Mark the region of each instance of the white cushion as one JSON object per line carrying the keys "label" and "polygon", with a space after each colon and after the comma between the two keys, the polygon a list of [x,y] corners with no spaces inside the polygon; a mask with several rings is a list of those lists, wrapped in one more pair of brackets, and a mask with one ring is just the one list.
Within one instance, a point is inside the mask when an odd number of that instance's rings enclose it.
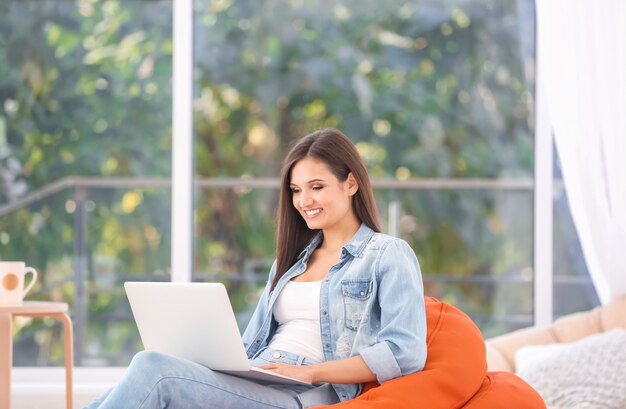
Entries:
{"label": "white cushion", "polygon": [[517,372],[524,372],[528,369],[532,370],[534,366],[551,357],[559,353],[565,349],[569,348],[570,343],[553,343],[555,344],[533,345],[525,346],[515,351],[515,367]]}
{"label": "white cushion", "polygon": [[626,329],[620,328],[586,337],[578,341],[567,344],[536,345],[522,348],[516,355],[517,374],[534,388],[543,398],[548,406],[557,406],[561,408],[592,409],[626,409]]}

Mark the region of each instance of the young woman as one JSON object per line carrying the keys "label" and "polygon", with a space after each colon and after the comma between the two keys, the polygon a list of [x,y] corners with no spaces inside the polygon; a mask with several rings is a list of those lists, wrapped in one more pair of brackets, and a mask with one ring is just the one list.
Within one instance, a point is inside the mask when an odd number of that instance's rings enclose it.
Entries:
{"label": "young woman", "polygon": [[282,167],[277,232],[277,257],[270,271],[268,283],[243,336],[244,343],[251,364],[308,382],[311,386],[266,383],[219,373],[197,364],[153,352],[140,352],[134,358],[125,376],[117,386],[87,408],[178,408],[235,409],[300,408],[335,403],[353,398],[360,393],[363,383],[374,381],[381,383],[422,369],[426,359],[426,326],[422,279],[416,256],[406,242],[381,233],[374,196],[365,167],[353,143],[338,130],[329,128],[312,133],[299,140],[286,157]]}

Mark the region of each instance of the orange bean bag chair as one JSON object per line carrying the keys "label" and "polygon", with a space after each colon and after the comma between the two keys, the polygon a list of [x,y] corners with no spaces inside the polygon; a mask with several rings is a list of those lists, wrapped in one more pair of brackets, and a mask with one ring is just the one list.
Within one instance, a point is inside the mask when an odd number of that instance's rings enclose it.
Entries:
{"label": "orange bean bag chair", "polygon": [[503,372],[487,373],[485,346],[480,330],[467,315],[455,307],[430,297],[426,297],[427,333],[427,361],[422,371],[388,381],[381,385],[374,383],[367,384],[362,394],[354,399],[333,405],[315,407],[315,409],[412,409],[419,408],[438,409],[464,408],[479,409],[496,408],[505,406],[509,409],[545,409],[546,407],[541,397],[525,382],[513,374]]}

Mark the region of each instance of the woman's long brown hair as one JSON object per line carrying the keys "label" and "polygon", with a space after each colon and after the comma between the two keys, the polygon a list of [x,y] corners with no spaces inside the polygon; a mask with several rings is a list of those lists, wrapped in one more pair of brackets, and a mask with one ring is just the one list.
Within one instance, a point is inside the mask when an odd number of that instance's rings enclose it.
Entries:
{"label": "woman's long brown hair", "polygon": [[366,168],[354,145],[348,137],[338,130],[333,128],[325,128],[312,133],[300,139],[293,147],[284,160],[280,177],[281,181],[279,197],[278,218],[276,239],[277,259],[276,274],[272,284],[272,291],[280,279],[296,261],[299,254],[306,246],[317,232],[308,228],[304,220],[292,203],[292,192],[290,187],[292,167],[299,161],[306,157],[312,157],[326,163],[334,175],[343,183],[351,172],[358,185],[358,189],[352,200],[353,211],[359,220],[375,231],[381,231],[375,199]]}

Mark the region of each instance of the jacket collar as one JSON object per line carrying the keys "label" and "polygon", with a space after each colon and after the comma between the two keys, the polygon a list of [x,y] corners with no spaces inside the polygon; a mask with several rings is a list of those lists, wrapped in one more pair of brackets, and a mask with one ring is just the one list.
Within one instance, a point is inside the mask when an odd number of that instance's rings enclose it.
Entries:
{"label": "jacket collar", "polygon": [[[346,251],[355,257],[358,257],[363,251],[366,245],[374,234],[375,232],[364,223],[361,223],[360,227],[349,242],[342,246],[342,255]],[[298,260],[304,258],[304,261],[307,261],[312,253],[321,243],[323,239],[323,231],[318,231],[305,248],[298,256]]]}

